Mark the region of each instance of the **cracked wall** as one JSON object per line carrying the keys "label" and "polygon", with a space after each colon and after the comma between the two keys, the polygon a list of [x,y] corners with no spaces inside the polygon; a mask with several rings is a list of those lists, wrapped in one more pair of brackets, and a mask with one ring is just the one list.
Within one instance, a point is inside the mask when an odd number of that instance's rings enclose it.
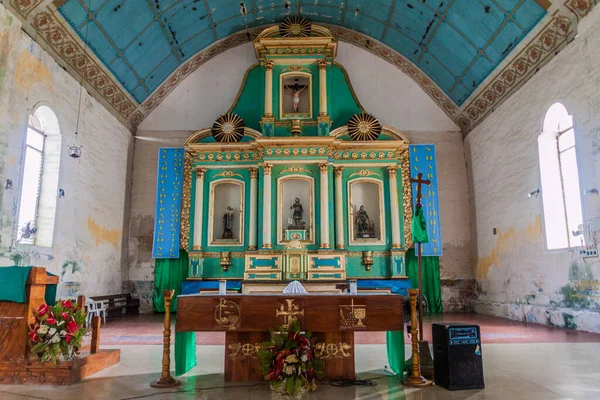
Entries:
{"label": "cracked wall", "polygon": [[[537,139],[547,110],[555,102],[561,102],[573,116],[576,138],[581,190],[599,188],[598,175],[600,168],[600,53],[600,9],[595,9],[580,23],[578,36],[564,49],[472,132],[465,138],[472,221],[472,234],[473,270],[477,282],[475,310],[482,313],[555,326],[600,332],[599,282],[600,278],[600,263],[584,262],[577,249],[549,251],[545,250],[542,196],[528,197],[528,193],[540,188]],[[589,223],[600,217],[600,200],[598,195],[591,194],[582,196],[584,220]]]}
{"label": "cracked wall", "polygon": [[[125,264],[127,229],[129,175],[133,145],[131,133],[84,90],[79,107],[81,86],[24,32],[18,19],[0,4],[0,247],[0,265],[26,265],[45,266],[50,272],[60,275],[59,296],[114,294],[122,290],[123,273],[128,272]],[[49,106],[57,116],[62,137],[62,146],[58,187],[64,190],[65,196],[58,199],[53,244],[52,248],[15,245],[17,212],[22,171],[23,148],[28,116],[39,103]],[[76,159],[68,157],[68,146],[81,146],[82,158]],[[76,135],[79,108],[80,114],[78,134]],[[7,180],[12,181],[12,187],[8,189]]]}

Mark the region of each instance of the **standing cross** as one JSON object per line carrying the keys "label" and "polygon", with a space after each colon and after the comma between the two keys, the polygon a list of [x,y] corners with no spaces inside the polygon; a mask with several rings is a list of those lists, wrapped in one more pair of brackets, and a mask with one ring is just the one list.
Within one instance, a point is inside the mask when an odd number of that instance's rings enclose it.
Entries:
{"label": "standing cross", "polygon": [[417,183],[417,200],[416,204],[417,206],[421,206],[421,192],[422,184],[426,184],[427,185],[431,184],[431,180],[423,180],[422,178],[423,174],[421,172],[417,174],[417,179],[411,178],[410,181],[412,183]]}

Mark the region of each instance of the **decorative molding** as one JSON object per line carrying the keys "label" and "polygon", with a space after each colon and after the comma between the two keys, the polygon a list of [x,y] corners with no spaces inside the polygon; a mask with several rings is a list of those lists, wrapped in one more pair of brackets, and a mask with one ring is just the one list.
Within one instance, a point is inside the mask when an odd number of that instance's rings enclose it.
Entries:
{"label": "decorative molding", "polygon": [[404,225],[404,233],[405,241],[404,248],[408,249],[412,247],[412,221],[413,217],[412,198],[412,185],[410,182],[411,177],[410,172],[409,150],[407,149],[402,154],[400,158],[401,162],[401,183],[403,191],[403,203]]}
{"label": "decorative molding", "polygon": [[26,19],[29,14],[45,0],[11,0],[11,4],[14,9],[22,16]]}
{"label": "decorative molding", "polygon": [[281,171],[280,171],[278,175],[282,175],[284,173],[288,173],[286,172],[293,173],[307,173],[311,175],[313,175],[313,172],[301,166],[291,166],[287,168],[286,168]]}
{"label": "decorative molding", "polygon": [[599,2],[598,0],[566,0],[564,3],[565,7],[573,13],[575,14],[578,22],[590,12]]}
{"label": "decorative molding", "polygon": [[192,175],[192,156],[189,152],[185,152],[184,160],[183,183],[183,192],[181,201],[180,240],[180,248],[184,250],[188,251],[190,236],[190,221],[191,199]]}
{"label": "decorative molding", "polygon": [[334,166],[334,174],[336,178],[341,178],[342,176],[344,167],[342,166]]}
{"label": "decorative molding", "polygon": [[319,164],[320,174],[327,174],[329,169],[329,163],[327,162],[323,162]]}
{"label": "decorative molding", "polygon": [[196,177],[199,178],[203,178],[206,171],[206,168],[198,167],[195,168]]}
{"label": "decorative molding", "polygon": [[[292,72],[303,72],[310,73],[310,71],[308,68],[298,65],[291,65],[281,70],[281,73]],[[271,61],[267,61],[272,63],[274,63]]]}
{"label": "decorative molding", "polygon": [[[271,175],[271,171],[272,171],[273,164],[269,163],[263,163],[262,165],[264,173],[264,175]],[[264,247],[266,248],[267,246],[265,245]]]}
{"label": "decorative molding", "polygon": [[390,178],[394,178],[397,176],[398,166],[396,165],[392,166],[388,166],[387,168],[388,172]]}
{"label": "decorative molding", "polygon": [[237,343],[228,345],[228,349],[230,350],[229,354],[229,358],[234,359],[238,358],[249,357],[256,358],[257,353],[261,348],[261,343],[245,343],[243,344],[239,342]]}
{"label": "decorative molding", "polygon": [[[49,11],[42,11],[34,16],[32,23],[37,32],[37,40],[41,39],[78,74],[110,105],[114,108],[120,118],[129,122],[130,127],[136,129],[134,122],[143,120],[143,115],[136,112],[137,105],[113,76],[105,71],[102,65],[95,56],[88,54],[84,48],[81,40],[70,27],[66,27],[57,17],[58,13],[53,13]],[[28,1],[20,0],[19,3],[27,3]]]}
{"label": "decorative molding", "polygon": [[267,71],[272,71],[274,64],[274,62],[269,60],[264,62],[264,66]]}
{"label": "decorative molding", "polygon": [[349,178],[356,176],[364,177],[375,176],[381,177],[381,175],[380,174],[370,170],[364,169],[363,169],[349,175]]}
{"label": "decorative molding", "polygon": [[232,171],[223,171],[214,175],[214,177],[222,177],[226,178],[237,177],[243,178],[244,177],[240,174],[236,172]]}
{"label": "decorative molding", "polygon": [[352,345],[347,343],[339,342],[341,343],[327,343],[319,342],[314,345],[316,355],[322,359],[336,358],[338,359],[343,358],[347,358],[352,356]]}
{"label": "decorative molding", "polygon": [[469,119],[471,128],[462,132],[466,135],[472,129],[482,122],[485,117],[508,98],[508,96],[522,86],[538,69],[544,62],[552,57],[567,44],[568,39],[574,32],[575,27],[570,18],[560,14],[555,14],[551,20],[518,54],[513,57],[506,67],[496,74],[494,79],[489,82],[464,109]]}
{"label": "decorative molding", "polygon": [[254,167],[250,167],[252,168],[249,168],[250,176],[251,179],[257,179],[258,177],[258,168]]}

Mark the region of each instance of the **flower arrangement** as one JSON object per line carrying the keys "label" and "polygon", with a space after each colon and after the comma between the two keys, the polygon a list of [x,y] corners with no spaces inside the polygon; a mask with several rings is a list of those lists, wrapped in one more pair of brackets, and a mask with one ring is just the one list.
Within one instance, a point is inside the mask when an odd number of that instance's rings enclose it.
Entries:
{"label": "flower arrangement", "polygon": [[30,325],[29,339],[33,346],[32,353],[36,356],[40,358],[42,362],[51,361],[57,364],[59,355],[61,354],[64,360],[71,360],[82,343],[82,340],[87,331],[84,327],[85,317],[85,310],[76,306],[69,300],[59,301],[53,306],[42,304],[35,313],[36,321]]}
{"label": "flower arrangement", "polygon": [[270,384],[272,389],[289,395],[295,395],[304,390],[312,391],[316,390],[316,380],[322,373],[322,364],[315,354],[314,348],[310,342],[311,332],[302,333],[299,321],[293,321],[288,328],[281,327],[275,330],[271,330],[271,341],[263,343],[263,348],[259,351],[258,355],[265,378]]}

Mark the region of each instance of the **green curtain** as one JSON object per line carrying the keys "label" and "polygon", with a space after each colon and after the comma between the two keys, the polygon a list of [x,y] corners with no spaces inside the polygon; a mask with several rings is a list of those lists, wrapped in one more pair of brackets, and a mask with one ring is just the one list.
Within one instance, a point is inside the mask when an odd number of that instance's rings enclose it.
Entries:
{"label": "green curtain", "polygon": [[197,365],[196,354],[196,332],[179,332],[175,331],[175,368],[177,376],[184,374]]}
{"label": "green curtain", "polygon": [[[430,311],[436,313],[443,311],[440,278],[439,256],[422,256],[422,277],[423,293],[429,302]],[[415,249],[409,249],[406,253],[406,258],[407,274],[412,282],[414,288],[418,288],[418,259],[415,253]]]}
{"label": "green curtain", "polygon": [[412,237],[414,243],[428,243],[429,241],[427,229],[427,224],[422,206],[418,205],[420,206],[416,206],[415,213],[412,222]]}
{"label": "green curtain", "polygon": [[171,304],[171,311],[176,312],[177,308],[177,297],[181,292],[182,282],[187,278],[188,266],[188,255],[186,251],[180,249],[179,258],[167,258],[155,259],[155,268],[153,306],[153,312],[164,312],[164,301],[163,290],[175,290],[174,298]]}
{"label": "green curtain", "polygon": [[405,354],[404,331],[388,331],[386,334],[386,342],[388,362],[390,367],[397,375],[401,380],[403,377],[403,372],[405,365]]}
{"label": "green curtain", "polygon": [[[7,301],[19,303],[24,303],[27,301],[25,289],[26,289],[26,283],[30,274],[31,266],[12,266],[8,267],[0,267],[0,301]],[[45,303],[51,306],[55,305],[56,301],[57,286],[55,283],[50,285],[46,285],[45,296]],[[57,276],[50,273],[46,271],[47,276]]]}

